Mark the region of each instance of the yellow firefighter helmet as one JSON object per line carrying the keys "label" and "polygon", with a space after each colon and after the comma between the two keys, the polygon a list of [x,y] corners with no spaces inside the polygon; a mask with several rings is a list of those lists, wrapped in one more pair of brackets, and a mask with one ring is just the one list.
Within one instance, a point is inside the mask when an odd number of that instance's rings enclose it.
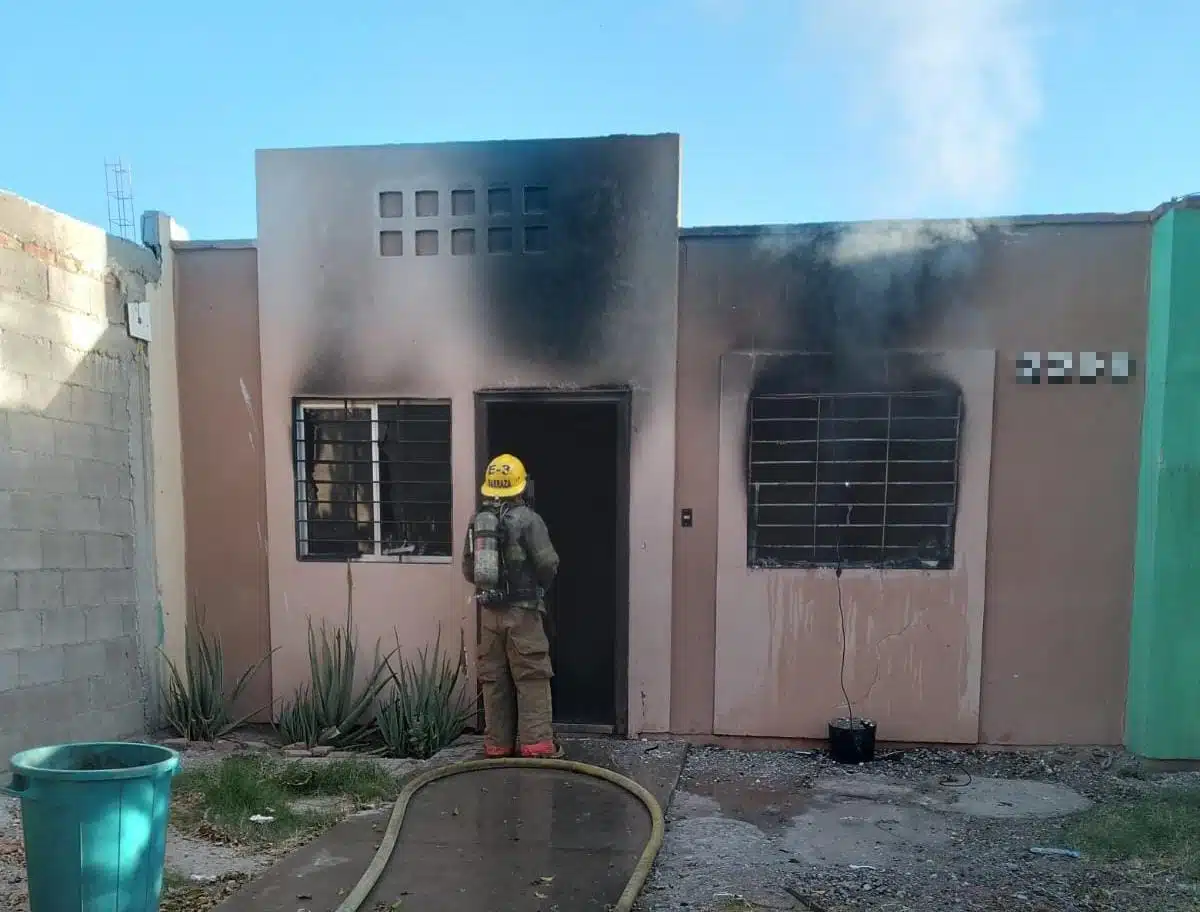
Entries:
{"label": "yellow firefighter helmet", "polygon": [[526,470],[522,462],[512,454],[503,454],[495,458],[489,463],[481,489],[482,496],[497,498],[511,498],[519,496],[525,489],[527,484]]}

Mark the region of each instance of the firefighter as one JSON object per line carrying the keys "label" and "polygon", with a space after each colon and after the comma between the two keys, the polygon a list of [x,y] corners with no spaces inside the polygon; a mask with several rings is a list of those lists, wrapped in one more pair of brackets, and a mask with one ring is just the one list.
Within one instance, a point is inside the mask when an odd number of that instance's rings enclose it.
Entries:
{"label": "firefighter", "polygon": [[542,518],[524,501],[528,477],[523,463],[513,455],[503,454],[490,461],[481,489],[484,504],[470,522],[463,554],[462,573],[475,588],[482,620],[478,664],[485,713],[485,757],[496,758],[512,756],[519,746],[520,756],[537,758],[563,756],[553,737],[551,690],[552,668],[543,620],[545,612],[544,595],[556,576],[559,560]]}

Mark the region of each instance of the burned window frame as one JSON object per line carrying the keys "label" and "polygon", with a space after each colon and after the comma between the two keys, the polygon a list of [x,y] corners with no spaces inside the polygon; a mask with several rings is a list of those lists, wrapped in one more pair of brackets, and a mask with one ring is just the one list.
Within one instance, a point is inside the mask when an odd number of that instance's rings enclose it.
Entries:
{"label": "burned window frame", "polygon": [[[858,391],[755,392],[748,398],[746,427],[746,565],[752,569],[911,569],[948,571],[954,569],[956,530],[961,469],[964,396],[956,384]],[[883,438],[821,437],[822,421],[887,421]],[[816,422],[815,435],[782,440],[766,438],[755,433],[760,424],[791,421]],[[953,422],[953,437],[905,437],[894,435],[895,421]],[[755,417],[755,406],[788,401],[815,404],[816,417]],[[893,444],[916,448],[924,444],[953,444],[949,459],[902,459],[893,457]],[[813,447],[813,459],[774,462],[755,458],[756,446]],[[879,401],[887,401],[886,416],[872,418],[836,416],[832,403]],[[823,456],[822,443],[847,451],[847,445],[858,443],[884,444],[883,460]],[[949,499],[922,503],[894,500],[910,485],[952,486]],[[760,543],[761,529],[798,529],[811,526],[811,542],[788,545]],[[922,399],[942,399],[952,406],[938,415],[897,414],[896,402],[910,403]],[[888,544],[888,532],[896,529],[924,530],[941,536],[933,545]],[[946,477],[901,480],[893,477],[893,465],[947,466]],[[812,487],[812,499],[763,502],[763,486]],[[888,510],[945,510],[944,522],[888,522]],[[759,520],[764,508],[794,509],[798,514],[811,511],[811,523],[766,523]],[[772,481],[762,481],[763,466],[805,466],[812,476]],[[882,503],[855,503],[852,491],[855,484],[882,486]],[[844,478],[868,465],[882,465],[883,480],[849,481]],[[879,510],[880,520],[854,523],[854,508]],[[879,533],[879,544],[860,544],[865,529]],[[821,468],[841,468],[822,483]],[[822,530],[834,529],[834,542],[830,544]],[[875,557],[863,558],[863,552],[877,551]],[[781,557],[780,552],[794,552],[795,556]],[[842,541],[849,529],[849,541]]]}
{"label": "burned window frame", "polygon": [[[293,462],[297,560],[308,562],[341,562],[450,563],[453,558],[453,412],[450,398],[298,398],[293,400]],[[340,502],[371,507],[369,521],[348,516],[343,522],[369,527],[370,533],[344,538],[326,538],[325,543],[339,543],[348,547],[314,552],[314,545],[322,540],[311,538],[311,524],[338,520],[315,520],[311,514],[311,506],[321,502],[311,489],[310,446],[308,427],[310,413],[319,411],[342,412],[344,422],[369,428],[366,439],[342,441],[370,447],[368,459],[332,459],[324,463],[333,466],[368,465],[371,479],[348,479],[342,483],[369,490],[369,498],[355,490],[353,499]],[[380,448],[388,444],[384,428],[399,428],[418,423],[445,424],[445,435],[434,440],[399,439],[403,443],[444,447],[445,459],[388,460]],[[445,489],[445,496],[423,500],[391,497],[391,507],[419,507],[415,511],[401,510],[401,516],[385,517],[385,489],[393,485],[417,485]],[[387,466],[421,464],[444,469],[444,479],[390,480],[383,477]],[[444,533],[424,539],[399,539],[388,535],[387,526],[396,533],[411,525],[439,526]],[[404,412],[430,408],[430,418],[414,418]],[[370,548],[355,553],[351,546],[357,542]],[[369,413],[366,418],[349,418],[351,414],[362,411]],[[394,409],[394,416],[381,418],[381,410]],[[410,553],[396,550],[408,547],[415,548]]]}

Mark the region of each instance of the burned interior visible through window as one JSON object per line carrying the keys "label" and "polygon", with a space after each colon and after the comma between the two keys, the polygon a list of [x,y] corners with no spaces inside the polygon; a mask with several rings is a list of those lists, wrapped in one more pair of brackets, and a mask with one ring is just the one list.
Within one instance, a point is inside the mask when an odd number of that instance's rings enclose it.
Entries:
{"label": "burned interior visible through window", "polygon": [[368,557],[418,558],[449,558],[452,544],[451,473],[451,410],[449,402],[438,400],[326,401],[300,403],[296,417],[297,523],[299,556],[306,559],[339,560]]}
{"label": "burned interior visible through window", "polygon": [[748,471],[748,563],[755,567],[807,567],[822,566],[924,568],[952,568],[962,400],[958,390],[940,386],[928,390],[825,394],[755,394],[750,399]]}

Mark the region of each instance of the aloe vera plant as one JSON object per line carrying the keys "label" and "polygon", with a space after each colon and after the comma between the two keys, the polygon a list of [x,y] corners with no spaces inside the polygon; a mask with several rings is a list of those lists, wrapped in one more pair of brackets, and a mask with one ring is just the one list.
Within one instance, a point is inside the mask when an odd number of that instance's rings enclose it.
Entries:
{"label": "aloe vera plant", "polygon": [[347,604],[345,625],[329,627],[323,619],[319,631],[308,619],[308,649],[310,681],[298,688],[291,699],[284,702],[276,722],[276,728],[286,743],[303,743],[310,747],[320,744],[344,749],[363,748],[376,736],[376,705],[379,694],[385,684],[386,657],[381,659],[377,640],[374,661],[361,688],[357,683],[360,657],[353,620],[353,579],[351,561],[346,561]]}
{"label": "aloe vera plant", "polygon": [[258,712],[268,707],[269,703],[237,718],[232,716],[232,708],[253,678],[275,651],[268,652],[240,676],[231,690],[226,694],[224,682],[224,657],[219,638],[215,636],[210,638],[201,625],[197,626],[192,642],[185,654],[183,674],[176,664],[160,647],[159,651],[168,667],[169,675],[163,697],[163,712],[169,726],[182,738],[199,741],[214,741],[226,735]]}
{"label": "aloe vera plant", "polygon": [[355,686],[359,655],[357,639],[350,626],[329,628],[322,622],[319,635],[309,620],[309,653],[313,707],[319,729],[317,742],[344,748],[359,746],[370,738],[375,720],[376,701],[387,680],[384,675],[390,655],[380,658],[377,642],[373,663],[361,688]]}
{"label": "aloe vera plant", "polygon": [[302,685],[291,700],[285,701],[281,707],[276,727],[282,738],[284,744],[302,743],[309,747],[317,745],[322,728],[318,718],[318,712],[311,688],[307,685]]}
{"label": "aloe vera plant", "polygon": [[[377,714],[379,732],[390,753],[401,757],[428,758],[453,742],[462,734],[472,715],[463,692],[464,666],[461,657],[457,663],[442,653],[440,642],[440,627],[431,656],[428,646],[419,650],[416,661],[399,658],[394,668],[389,658],[385,660],[394,687]],[[399,653],[400,647],[397,633],[397,647],[393,654]]]}

